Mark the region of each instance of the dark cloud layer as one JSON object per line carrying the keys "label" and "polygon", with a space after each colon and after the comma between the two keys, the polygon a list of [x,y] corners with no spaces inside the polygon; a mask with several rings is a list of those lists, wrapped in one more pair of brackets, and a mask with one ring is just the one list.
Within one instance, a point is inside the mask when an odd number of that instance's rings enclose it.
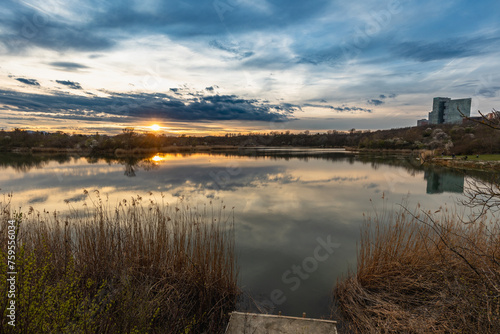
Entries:
{"label": "dark cloud layer", "polygon": [[[47,11],[37,10],[35,6],[11,0],[6,0],[0,6],[0,24],[3,28],[0,38],[6,48],[12,52],[24,51],[33,46],[60,51],[74,50],[79,51],[98,51],[107,50],[115,46],[117,41],[138,34],[164,34],[174,39],[198,36],[225,36],[227,32],[236,33],[251,31],[262,31],[290,26],[317,16],[330,2],[326,0],[314,0],[307,2],[291,2],[284,0],[278,0],[266,4],[267,10],[259,10],[259,5],[247,2],[230,0],[200,1],[195,3],[180,1],[159,1],[153,10],[147,10],[147,5],[130,0],[116,1],[106,1],[90,0],[85,4],[85,20],[69,21]],[[252,51],[241,51],[236,47],[216,41],[211,46],[233,53],[243,58],[250,56]],[[146,10],[140,10],[142,5]]]}
{"label": "dark cloud layer", "polygon": [[[343,66],[344,62],[362,55],[367,55],[382,45],[393,53],[393,57],[410,59],[422,62],[474,55],[490,52],[489,46],[496,44],[500,38],[496,36],[457,37],[443,29],[435,29],[440,24],[447,28],[445,21],[459,20],[456,13],[443,10],[443,18],[436,22],[429,18],[429,26],[413,27],[415,32],[425,33],[425,29],[433,29],[434,42],[420,41],[417,34],[411,34],[409,38],[396,38],[388,33],[398,28],[396,19],[411,19],[413,15],[421,15],[409,1],[398,1],[398,5],[404,10],[390,17],[387,23],[381,23],[377,33],[367,34],[362,21],[339,17],[340,21],[337,25],[324,20],[316,25],[315,21],[326,13],[337,13],[342,16],[342,6],[334,10],[335,6],[329,0],[296,1],[282,0],[253,2],[234,0],[199,1],[195,3],[184,1],[159,1],[152,4],[132,0],[110,1],[88,0],[81,9],[71,8],[74,15],[83,15],[85,20],[71,20],[51,13],[49,4],[49,10],[40,10],[29,4],[12,0],[4,0],[0,7],[0,40],[8,50],[17,51],[33,46],[59,51],[105,51],[115,47],[119,41],[129,39],[134,36],[165,35],[172,39],[181,40],[203,37],[211,47],[233,53],[240,61],[255,54],[255,50],[240,46],[238,35],[253,32],[274,33],[292,28],[290,35],[294,41],[292,48],[296,54],[295,63],[319,65]],[[359,6],[368,17],[387,10],[387,5],[360,1]],[[469,21],[465,24],[458,22],[452,25],[458,30],[464,30],[465,25],[471,32],[479,23]],[[428,6],[436,6],[432,2],[422,1],[421,6],[425,11]],[[330,31],[335,31],[336,42],[329,42]],[[302,25],[306,28],[303,33],[295,29]],[[419,17],[421,22],[426,22],[426,17]],[[308,43],[312,37],[316,42]],[[313,27],[312,32],[307,31]]]}
{"label": "dark cloud layer", "polygon": [[74,50],[79,51],[84,51],[108,49],[114,45],[114,41],[108,37],[104,37],[90,25],[86,24],[76,24],[63,19],[53,14],[49,11],[40,10],[35,6],[28,3],[9,0],[4,0],[0,7],[0,27],[3,27],[0,34],[0,39],[5,49],[12,53],[16,53],[24,51],[34,47],[38,47],[60,51]]}
{"label": "dark cloud layer", "polygon": [[226,35],[229,30],[231,34],[252,31],[262,31],[290,26],[318,16],[331,1],[325,0],[314,0],[306,2],[298,1],[276,0],[272,2],[261,2],[260,4],[265,4],[266,10],[259,9],[259,4],[245,1],[228,0],[200,1],[194,3],[183,1],[161,1],[157,3],[154,11],[139,11],[132,0],[123,0],[125,1],[107,2],[108,5],[95,15],[92,22],[96,28],[119,29],[123,31],[153,31],[166,34],[174,38],[182,38],[196,36]]}
{"label": "dark cloud layer", "polygon": [[287,104],[274,104],[264,103],[258,100],[240,98],[234,95],[210,95],[206,96],[195,93],[182,97],[163,94],[132,94],[107,92],[110,97],[89,97],[58,93],[51,95],[22,93],[0,89],[0,104],[21,111],[58,118],[95,120],[96,121],[111,118],[115,120],[121,118],[122,122],[131,122],[137,118],[153,118],[182,121],[210,121],[233,120],[262,121],[285,121],[291,119],[294,111],[298,110],[298,106]]}

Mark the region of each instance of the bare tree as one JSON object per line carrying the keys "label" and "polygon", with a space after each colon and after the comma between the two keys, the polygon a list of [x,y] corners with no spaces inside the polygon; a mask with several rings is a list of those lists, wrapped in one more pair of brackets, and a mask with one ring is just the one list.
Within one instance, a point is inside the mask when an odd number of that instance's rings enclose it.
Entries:
{"label": "bare tree", "polygon": [[465,199],[461,201],[462,205],[472,208],[480,208],[480,216],[485,214],[489,211],[493,213],[500,211],[500,183],[498,175],[494,174],[490,179],[486,181],[477,179],[466,179],[466,187],[464,187],[464,191]]}
{"label": "bare tree", "polygon": [[489,127],[498,130],[500,130],[500,112],[493,108],[491,113],[484,115],[479,109],[478,112],[480,114],[481,118],[480,120],[466,116],[457,106],[457,109],[461,115],[464,119],[478,123]]}
{"label": "bare tree", "polygon": [[[480,208],[480,215],[482,215],[489,211],[494,213],[500,210],[500,179],[496,173],[490,179],[486,181],[475,179],[471,179],[467,180],[467,186],[464,190],[465,200],[461,202],[464,205],[471,208]],[[457,106],[459,112],[465,119],[488,127],[500,131],[500,111],[493,108],[491,113],[486,115],[478,110],[478,112],[481,116],[480,120],[472,118],[463,114]]]}
{"label": "bare tree", "polygon": [[132,127],[127,127],[123,129],[122,130],[124,137],[127,150],[128,149],[132,148],[131,147],[133,137],[137,134],[133,131],[136,130]]}
{"label": "bare tree", "polygon": [[[478,112],[481,116],[482,119],[479,121],[475,121],[494,129],[499,130],[500,130],[500,111],[493,109],[491,113],[485,115],[478,110]],[[467,119],[471,120],[470,116]]]}

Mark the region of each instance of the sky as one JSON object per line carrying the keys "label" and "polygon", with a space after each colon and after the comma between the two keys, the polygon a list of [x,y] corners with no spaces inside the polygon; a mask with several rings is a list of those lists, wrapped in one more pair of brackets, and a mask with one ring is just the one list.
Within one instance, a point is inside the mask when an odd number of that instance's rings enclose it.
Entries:
{"label": "sky", "polygon": [[0,128],[78,132],[120,133],[124,127],[133,127],[139,131],[147,131],[152,124],[160,125],[160,133],[197,135],[278,131],[283,130],[321,132],[329,130],[382,129],[413,126],[431,110],[433,97],[472,98],[472,115],[500,108],[500,2],[493,0],[460,1],[394,0],[383,1],[269,0],[126,0],[1,0],[0,5]]}

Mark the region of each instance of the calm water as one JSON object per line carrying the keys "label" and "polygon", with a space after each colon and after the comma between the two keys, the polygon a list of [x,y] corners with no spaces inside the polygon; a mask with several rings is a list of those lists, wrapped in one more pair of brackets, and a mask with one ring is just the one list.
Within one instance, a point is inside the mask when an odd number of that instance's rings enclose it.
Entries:
{"label": "calm water", "polygon": [[223,200],[227,208],[234,208],[236,227],[236,248],[240,270],[240,285],[249,297],[241,301],[240,308],[276,312],[280,310],[287,315],[301,316],[303,312],[315,317],[328,315],[331,290],[337,278],[356,265],[356,244],[364,214],[384,206],[383,193],[389,208],[406,199],[411,208],[419,203],[426,208],[434,210],[444,204],[453,205],[462,195],[465,175],[443,169],[422,168],[418,162],[408,158],[361,156],[334,150],[267,149],[237,154],[161,154],[145,159],[134,158],[108,159],[55,156],[49,157],[0,154],[0,186],[2,193],[14,192],[14,205],[26,211],[30,205],[38,210],[65,211],[69,205],[78,209],[85,201],[84,189],[91,190],[98,189],[102,195],[108,195],[111,205],[122,199],[137,195],[148,198],[151,191],[158,199],[163,192],[166,202],[175,203],[181,198],[195,206],[202,206],[211,200],[216,204]]}

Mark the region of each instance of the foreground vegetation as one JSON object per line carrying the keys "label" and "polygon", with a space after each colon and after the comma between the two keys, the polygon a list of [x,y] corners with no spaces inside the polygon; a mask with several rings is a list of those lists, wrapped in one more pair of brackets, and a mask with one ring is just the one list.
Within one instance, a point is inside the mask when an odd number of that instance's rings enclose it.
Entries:
{"label": "foreground vegetation", "polygon": [[74,210],[65,218],[55,213],[31,211],[21,214],[12,212],[9,204],[10,196],[1,203],[0,242],[0,255],[3,261],[7,260],[8,219],[16,218],[17,229],[16,269],[17,273],[16,314],[16,327],[8,326],[6,266],[2,265],[0,271],[0,333],[221,333],[228,319],[228,314],[234,307],[237,293],[232,221],[222,208],[214,211],[210,206],[199,212],[182,203],[173,206],[152,200],[143,205],[140,197],[122,201],[117,207],[110,210],[97,194],[91,197],[87,193],[90,206],[83,210]]}
{"label": "foreground vegetation", "polygon": [[358,333],[500,333],[500,227],[498,222],[487,222],[484,218],[465,224],[455,213],[441,212],[439,218],[433,213],[422,211],[415,213],[402,209],[394,214],[368,219],[363,231],[358,253],[357,271],[337,283],[334,293],[339,313],[349,330]]}

